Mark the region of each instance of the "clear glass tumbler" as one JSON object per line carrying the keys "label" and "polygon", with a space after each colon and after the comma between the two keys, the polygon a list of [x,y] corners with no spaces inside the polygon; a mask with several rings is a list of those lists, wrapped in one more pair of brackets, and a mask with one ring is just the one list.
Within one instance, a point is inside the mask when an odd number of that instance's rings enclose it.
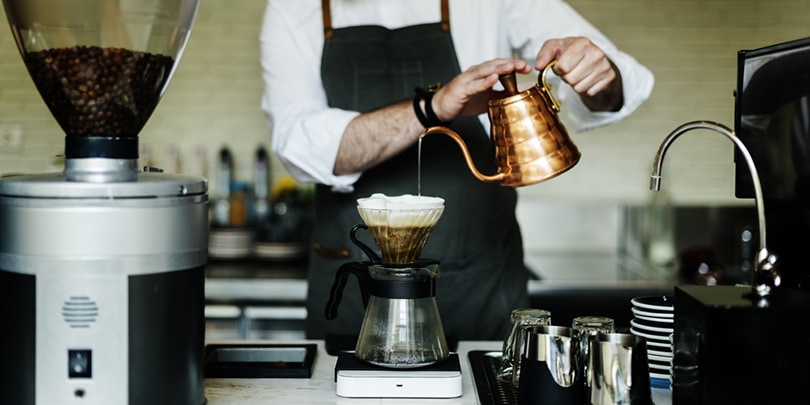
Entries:
{"label": "clear glass tumbler", "polygon": [[517,388],[519,375],[521,354],[526,343],[527,330],[532,327],[545,326],[551,326],[551,312],[546,310],[533,308],[517,308],[512,311],[510,316],[511,322],[511,329],[503,344],[501,365],[496,376],[500,381],[507,382]]}
{"label": "clear glass tumbler", "polygon": [[600,334],[615,333],[615,324],[614,319],[602,316],[578,316],[573,319],[572,324],[573,334],[577,337],[579,344],[579,358],[584,379],[587,388],[591,386],[592,377],[589,371],[590,351],[590,340],[594,338]]}

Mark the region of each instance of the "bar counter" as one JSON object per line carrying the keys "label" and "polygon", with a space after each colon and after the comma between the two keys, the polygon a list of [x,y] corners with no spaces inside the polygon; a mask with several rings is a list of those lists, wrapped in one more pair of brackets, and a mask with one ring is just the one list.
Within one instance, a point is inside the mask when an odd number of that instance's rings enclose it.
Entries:
{"label": "bar counter", "polygon": [[[462,379],[462,397],[442,399],[408,398],[347,398],[337,396],[334,369],[337,357],[329,355],[325,349],[323,341],[273,342],[261,341],[255,343],[316,343],[318,348],[314,363],[311,378],[221,379],[205,379],[205,393],[208,405],[254,405],[263,404],[286,405],[329,404],[418,404],[471,405],[480,403],[474,384],[468,356],[468,352],[474,350],[488,350],[499,351],[502,347],[502,342],[492,341],[460,341],[457,351],[461,365]],[[653,397],[656,405],[666,405],[671,403],[670,391],[653,389]],[[210,341],[206,343],[234,343]]]}

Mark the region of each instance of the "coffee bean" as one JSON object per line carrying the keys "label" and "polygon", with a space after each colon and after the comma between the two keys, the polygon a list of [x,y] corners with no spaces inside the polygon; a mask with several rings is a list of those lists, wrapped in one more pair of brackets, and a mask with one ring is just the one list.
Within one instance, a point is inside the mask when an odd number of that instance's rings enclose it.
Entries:
{"label": "coffee bean", "polygon": [[95,46],[78,46],[67,48],[56,48],[26,53],[25,61],[31,77],[49,109],[68,136],[87,137],[118,137],[131,138],[136,137],[154,110],[171,73],[174,62],[173,57],[118,48],[102,48]]}

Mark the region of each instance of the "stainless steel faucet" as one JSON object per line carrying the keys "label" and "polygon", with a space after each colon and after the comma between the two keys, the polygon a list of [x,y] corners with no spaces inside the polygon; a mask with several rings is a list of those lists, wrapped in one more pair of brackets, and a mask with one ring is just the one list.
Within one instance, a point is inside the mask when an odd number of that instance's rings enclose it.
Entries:
{"label": "stainless steel faucet", "polygon": [[721,134],[733,142],[744,157],[753,182],[758,220],[759,234],[759,248],[757,252],[755,265],[752,276],[752,292],[756,297],[763,298],[768,296],[772,293],[774,288],[779,286],[780,280],[776,265],[777,257],[768,251],[766,244],[766,227],[764,209],[764,200],[759,176],[755,165],[749,151],[732,130],[721,124],[709,121],[693,121],[684,124],[672,131],[661,143],[655,157],[651,178],[650,187],[651,191],[659,191],[664,157],[667,150],[678,136],[695,129],[708,129]]}

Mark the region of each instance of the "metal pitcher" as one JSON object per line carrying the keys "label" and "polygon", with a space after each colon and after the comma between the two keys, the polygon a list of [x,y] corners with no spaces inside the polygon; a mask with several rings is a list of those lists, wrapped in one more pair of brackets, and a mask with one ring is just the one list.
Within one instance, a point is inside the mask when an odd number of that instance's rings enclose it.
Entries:
{"label": "metal pitcher", "polygon": [[580,351],[579,337],[568,327],[547,325],[527,329],[526,344],[521,355],[518,391],[518,405],[528,404],[564,405],[585,403],[587,398],[583,378]]}
{"label": "metal pitcher", "polygon": [[470,170],[477,179],[486,182],[498,182],[504,186],[517,187],[535,184],[556,177],[573,167],[579,160],[581,155],[575,144],[571,140],[557,114],[560,110],[560,106],[553,96],[545,79],[547,71],[553,67],[556,62],[550,62],[539,76],[538,83],[531,88],[521,92],[517,91],[517,80],[514,72],[499,77],[505,91],[495,93],[489,101],[488,115],[491,123],[491,138],[494,146],[498,170],[495,175],[484,175],[476,168],[466,145],[461,136],[450,128],[439,126],[428,128],[422,136],[435,133],[443,133],[454,139],[461,147]]}

